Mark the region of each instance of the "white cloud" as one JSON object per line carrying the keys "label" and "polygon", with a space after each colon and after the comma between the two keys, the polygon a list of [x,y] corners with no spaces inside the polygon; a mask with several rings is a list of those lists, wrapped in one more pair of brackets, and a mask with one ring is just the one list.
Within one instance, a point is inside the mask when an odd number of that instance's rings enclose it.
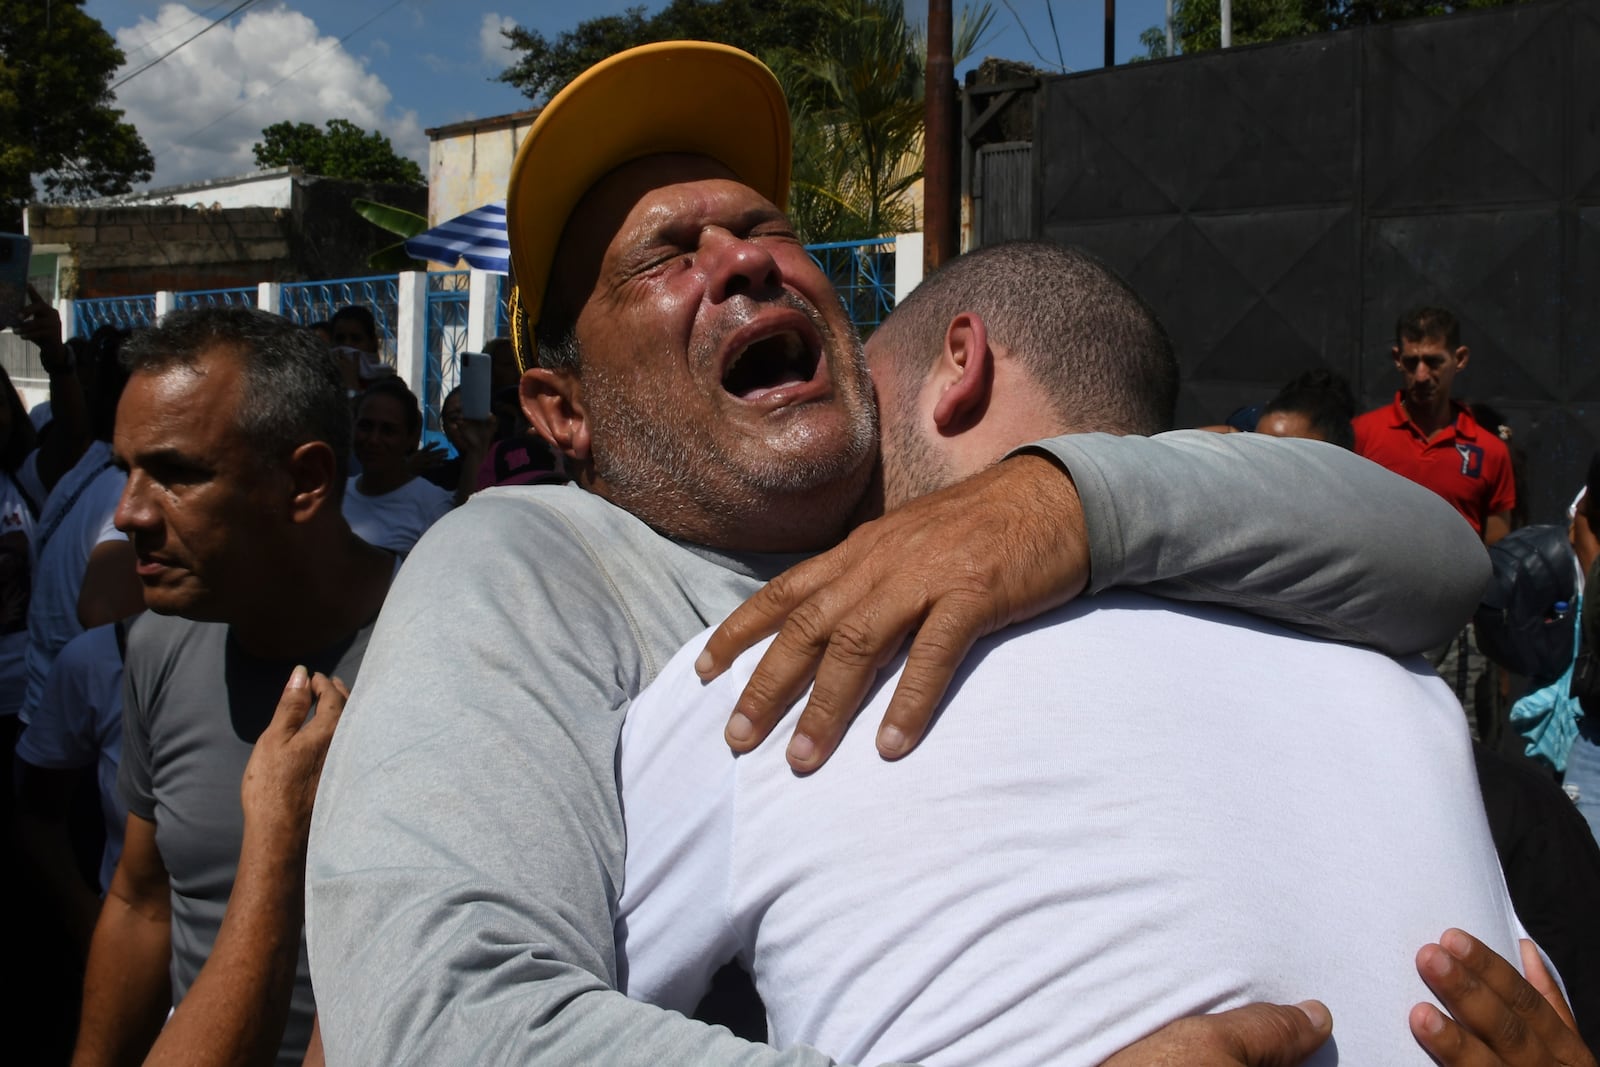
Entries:
{"label": "white cloud", "polygon": [[513,17],[486,11],[480,24],[479,41],[480,57],[484,63],[494,66],[497,70],[509,65],[510,57],[507,52],[508,44],[501,31],[513,29],[518,24]]}
{"label": "white cloud", "polygon": [[[380,78],[305,15],[282,6],[252,10],[231,24],[217,26],[117,90],[117,101],[156,157],[154,186],[248,173],[256,169],[251,149],[264,127],[282,121],[322,124],[331,118],[344,118],[364,128],[385,133],[399,152],[425,164],[427,141],[415,112],[394,110],[391,93]],[[157,54],[183,38],[172,31],[195,18],[195,12],[180,3],[167,3],[154,17],[115,31],[119,45],[128,56],[152,54],[146,43],[158,38]]]}

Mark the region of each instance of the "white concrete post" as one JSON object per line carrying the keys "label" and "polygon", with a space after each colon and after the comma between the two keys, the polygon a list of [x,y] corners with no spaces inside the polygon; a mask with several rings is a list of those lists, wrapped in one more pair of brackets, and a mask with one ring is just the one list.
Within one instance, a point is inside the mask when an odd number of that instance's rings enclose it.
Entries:
{"label": "white concrete post", "polygon": [[175,292],[162,290],[155,293],[155,317],[158,322],[176,307]]}
{"label": "white concrete post", "polygon": [[257,309],[276,314],[281,314],[281,300],[282,284],[275,282],[263,282],[258,285]]}
{"label": "white concrete post", "polygon": [[924,259],[924,236],[921,232],[898,234],[895,240],[895,300],[897,305],[917,287],[923,279]]}
{"label": "white concrete post", "polygon": [[418,397],[425,397],[427,354],[426,337],[427,296],[427,276],[426,272],[406,271],[398,275],[398,313],[395,331],[396,367],[399,376]]}
{"label": "white concrete post", "polygon": [[468,308],[466,349],[475,352],[483,351],[485,343],[493,337],[496,317],[496,275],[489,272],[473,269],[470,273],[470,292]]}
{"label": "white concrete post", "polygon": [[75,316],[75,300],[71,298],[59,298],[55,305],[60,317],[64,337],[74,336],[77,332]]}

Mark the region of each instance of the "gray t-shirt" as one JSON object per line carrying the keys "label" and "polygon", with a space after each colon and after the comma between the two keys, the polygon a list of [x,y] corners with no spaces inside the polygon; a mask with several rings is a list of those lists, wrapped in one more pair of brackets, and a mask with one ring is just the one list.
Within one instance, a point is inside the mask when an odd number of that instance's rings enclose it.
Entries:
{"label": "gray t-shirt", "polygon": [[[240,785],[254,742],[269,722],[296,662],[354,685],[370,635],[370,625],[336,645],[297,661],[273,662],[247,655],[231,638],[229,626],[145,613],[130,629],[124,679],[124,733],[118,787],[130,813],[155,824],[156,843],[171,884],[171,978],[174,1005],[184,997],[211,951],[233,886],[243,833]],[[281,1064],[301,1063],[315,1012],[303,937],[291,1010],[278,1059]]]}

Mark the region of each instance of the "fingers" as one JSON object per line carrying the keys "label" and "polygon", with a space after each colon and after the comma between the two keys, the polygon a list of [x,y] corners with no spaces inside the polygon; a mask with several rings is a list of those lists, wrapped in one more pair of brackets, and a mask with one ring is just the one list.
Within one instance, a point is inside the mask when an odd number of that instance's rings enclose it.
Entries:
{"label": "fingers", "polygon": [[718,626],[695,664],[696,673],[704,680],[708,681],[722,674],[741,653],[779,630],[785,620],[809,595],[822,587],[836,575],[843,550],[842,546],[798,565],[773,579],[736,609]]}
{"label": "fingers", "polygon": [[1453,1021],[1431,1004],[1422,1003],[1413,1006],[1408,1018],[1408,1024],[1414,1038],[1436,1063],[1444,1067],[1490,1067],[1502,1061]]}
{"label": "fingers", "polygon": [[[827,611],[815,601],[800,605],[763,655],[735,706],[725,731],[725,739],[735,752],[751,751],[767,737],[788,708],[807,686],[818,669],[817,658],[820,650],[828,648],[831,628],[827,621]],[[757,625],[742,620],[734,630],[739,634],[749,633],[744,627]],[[793,755],[804,759],[808,754],[803,743]],[[737,635],[730,640],[741,643],[747,638]],[[723,630],[712,636],[715,642]]]}
{"label": "fingers", "polygon": [[1326,1007],[1316,1000],[1297,1005],[1253,1004],[1226,1012],[1184,1018],[1172,1022],[1111,1057],[1102,1067],[1156,1067],[1206,1065],[1213,1067],[1291,1067],[1302,1062],[1326,1042],[1332,1031],[1332,1019]]}
{"label": "fingers", "polygon": [[330,738],[336,728],[348,699],[348,691],[341,682],[318,673],[312,679],[311,686],[316,698],[316,714],[302,732],[309,736],[315,733],[315,739],[320,742],[325,738]]}
{"label": "fingers", "polygon": [[1332,1033],[1331,1013],[1320,1001],[1309,1000],[1297,1005],[1253,1004],[1212,1017],[1225,1027],[1225,1032],[1240,1063],[1260,1067],[1291,1067],[1302,1062],[1320,1047]]}
{"label": "fingers", "polygon": [[1578,1028],[1573,1013],[1558,984],[1546,967],[1543,957],[1536,945],[1530,939],[1520,939],[1519,947],[1524,973],[1528,982],[1533,986],[1560,1017],[1566,1026],[1575,1032]]}
{"label": "fingers", "polygon": [[856,713],[861,708],[881,669],[897,657],[907,625],[869,614],[859,614],[840,623],[827,641],[808,703],[801,715],[788,746],[787,755],[791,767],[802,774],[814,771],[831,756]]}
{"label": "fingers", "polygon": [[1447,930],[1438,943],[1422,947],[1417,956],[1418,973],[1454,1018],[1448,1018],[1430,1005],[1417,1005],[1408,1018],[1415,1038],[1437,1062],[1465,1067],[1480,1064],[1593,1064],[1581,1041],[1540,993],[1508,962],[1462,930]]}
{"label": "fingers", "polygon": [[962,625],[960,618],[952,612],[946,611],[931,617],[914,638],[897,686],[878,731],[876,744],[880,755],[887,759],[897,759],[909,753],[919,742],[940,707],[955,675],[978,635],[977,631]]}
{"label": "fingers", "polygon": [[312,706],[312,692],[308,670],[302,665],[294,668],[281,696],[269,728],[284,733],[295,734],[304,723]]}

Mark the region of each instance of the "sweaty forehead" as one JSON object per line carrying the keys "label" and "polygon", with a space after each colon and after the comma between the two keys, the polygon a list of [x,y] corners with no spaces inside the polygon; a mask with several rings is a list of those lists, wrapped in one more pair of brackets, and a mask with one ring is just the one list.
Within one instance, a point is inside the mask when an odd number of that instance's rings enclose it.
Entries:
{"label": "sweaty forehead", "polygon": [[678,226],[690,226],[710,212],[735,204],[751,211],[763,211],[781,215],[777,208],[735,177],[727,167],[709,157],[689,155],[658,155],[635,160],[610,172],[584,195],[568,220],[554,260],[551,293],[567,299],[590,291],[606,255],[642,234],[659,234]]}

